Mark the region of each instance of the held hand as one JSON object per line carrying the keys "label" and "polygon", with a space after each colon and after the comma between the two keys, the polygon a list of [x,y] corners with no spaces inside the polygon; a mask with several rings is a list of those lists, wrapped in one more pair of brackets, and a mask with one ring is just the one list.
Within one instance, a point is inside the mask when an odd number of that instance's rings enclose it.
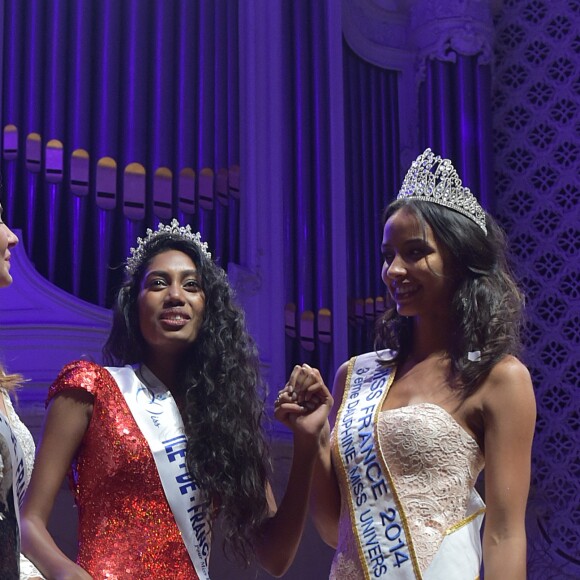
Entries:
{"label": "held hand", "polygon": [[305,364],[295,366],[286,386],[280,391],[275,403],[275,417],[292,430],[296,437],[319,438],[322,431],[327,424],[327,419],[333,404],[333,399],[318,370]]}

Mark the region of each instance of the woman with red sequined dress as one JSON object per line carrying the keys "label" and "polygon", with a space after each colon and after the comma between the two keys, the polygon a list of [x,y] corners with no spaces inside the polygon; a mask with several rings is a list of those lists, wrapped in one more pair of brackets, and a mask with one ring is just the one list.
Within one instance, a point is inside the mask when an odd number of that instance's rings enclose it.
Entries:
{"label": "woman with red sequined dress", "polygon": [[[48,410],[34,474],[23,508],[23,550],[48,578],[154,578],[158,579],[209,578],[208,564],[213,522],[218,521],[224,540],[224,551],[248,566],[254,558],[272,575],[283,575],[294,557],[305,523],[307,498],[317,449],[318,433],[326,420],[333,399],[325,388],[294,422],[295,455],[285,496],[277,508],[268,481],[269,456],[262,430],[263,411],[257,352],[246,330],[242,311],[236,306],[224,271],[216,265],[198,235],[174,221],[141,239],[126,263],[127,281],[118,293],[112,329],[104,350],[105,360],[116,366],[104,367],[82,360],[66,365],[48,392]],[[79,512],[79,550],[76,564],[67,558],[45,529],[61,482],[71,465],[70,476]]]}

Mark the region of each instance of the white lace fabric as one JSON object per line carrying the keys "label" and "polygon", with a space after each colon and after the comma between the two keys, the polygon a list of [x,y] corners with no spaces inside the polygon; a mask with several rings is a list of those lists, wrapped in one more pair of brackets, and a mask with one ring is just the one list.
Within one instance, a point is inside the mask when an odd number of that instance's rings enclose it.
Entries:
{"label": "white lace fabric", "polygon": [[[29,430],[22,422],[15,411],[10,398],[8,394],[5,390],[0,388],[0,394],[3,398],[7,413],[7,417],[10,423],[13,432],[20,444],[22,448],[27,469],[27,476],[26,487],[28,486],[34,463],[35,451],[35,445],[34,440]],[[22,553],[20,556],[20,580],[28,580],[34,578],[42,578],[41,574],[36,568]],[[2,459],[0,455],[0,473],[4,472],[3,471]]]}
{"label": "white lace fabric", "polygon": [[[484,464],[483,455],[475,440],[441,407],[431,404],[421,404],[380,412],[377,429],[382,452],[391,473],[409,525],[420,569],[426,570],[440,546],[446,531],[465,517],[471,491]],[[345,500],[346,492],[341,489],[342,500],[338,546],[331,570],[330,579],[355,580],[363,577],[354,536],[351,529],[350,514]]]}

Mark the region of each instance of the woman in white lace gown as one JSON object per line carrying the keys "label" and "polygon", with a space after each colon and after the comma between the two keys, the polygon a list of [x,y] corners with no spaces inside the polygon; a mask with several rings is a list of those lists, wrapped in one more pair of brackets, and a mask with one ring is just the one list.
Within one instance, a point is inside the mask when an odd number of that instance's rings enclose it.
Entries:
{"label": "woman in white lace gown", "polygon": [[[21,380],[20,375],[8,374],[0,367],[0,578],[4,580],[41,578],[40,572],[19,552],[18,497],[21,497],[29,481],[34,461],[35,447],[33,439],[28,429],[20,420],[13,407],[9,394]],[[0,288],[10,285],[12,281],[10,273],[10,251],[18,242],[18,238],[1,220],[2,208],[0,204]]]}
{"label": "woman in white lace gown", "polygon": [[[410,166],[397,199],[384,212],[382,250],[384,260],[381,274],[392,303],[377,325],[377,346],[385,350],[356,356],[339,368],[332,396],[342,404],[331,411],[332,436],[328,424],[321,433],[318,465],[313,478],[313,518],[322,538],[336,550],[330,577],[342,580],[369,578],[472,580],[479,577],[482,557],[486,579],[526,579],[526,542],[524,518],[530,478],[531,449],[535,420],[535,400],[528,370],[516,357],[520,346],[519,335],[523,300],[506,264],[505,236],[461,181],[451,163],[427,150]],[[278,399],[277,414],[280,420],[300,411],[300,404],[322,389],[318,372],[306,366],[296,368]],[[485,506],[475,490],[475,483],[485,463]],[[486,512],[482,546],[479,526]]]}

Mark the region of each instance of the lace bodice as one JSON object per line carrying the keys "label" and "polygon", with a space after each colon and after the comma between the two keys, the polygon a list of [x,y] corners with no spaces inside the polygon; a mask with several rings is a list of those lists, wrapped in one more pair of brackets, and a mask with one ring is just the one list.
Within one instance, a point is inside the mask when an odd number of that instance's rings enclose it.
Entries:
{"label": "lace bodice", "polygon": [[9,421],[12,429],[22,448],[27,469],[27,474],[28,478],[25,484],[28,486],[34,462],[35,452],[35,444],[32,436],[29,430],[22,422],[15,411],[8,393],[0,388],[0,392],[6,408]]}
{"label": "lace bodice", "polygon": [[[9,395],[4,389],[0,389],[0,396],[2,396],[7,413],[7,417],[10,423],[13,432],[20,444],[24,455],[24,459],[27,469],[26,471],[27,475],[26,487],[28,486],[33,469],[35,453],[35,445],[34,440],[29,430],[22,422],[14,409]],[[30,578],[42,577],[38,570],[33,566],[31,562],[21,555],[20,562],[20,580],[26,580]],[[4,471],[3,459],[0,454],[0,474]]]}
{"label": "lace bodice", "polygon": [[[471,491],[484,464],[483,455],[476,442],[453,418],[450,414],[437,405],[426,403],[390,410],[379,413],[377,431],[382,454],[390,471],[409,524],[420,568],[423,572],[431,562],[443,539],[445,531],[465,517]],[[363,578],[358,558],[355,540],[352,532],[345,490],[341,489],[342,503],[339,530],[339,542],[330,577],[342,580]]]}

